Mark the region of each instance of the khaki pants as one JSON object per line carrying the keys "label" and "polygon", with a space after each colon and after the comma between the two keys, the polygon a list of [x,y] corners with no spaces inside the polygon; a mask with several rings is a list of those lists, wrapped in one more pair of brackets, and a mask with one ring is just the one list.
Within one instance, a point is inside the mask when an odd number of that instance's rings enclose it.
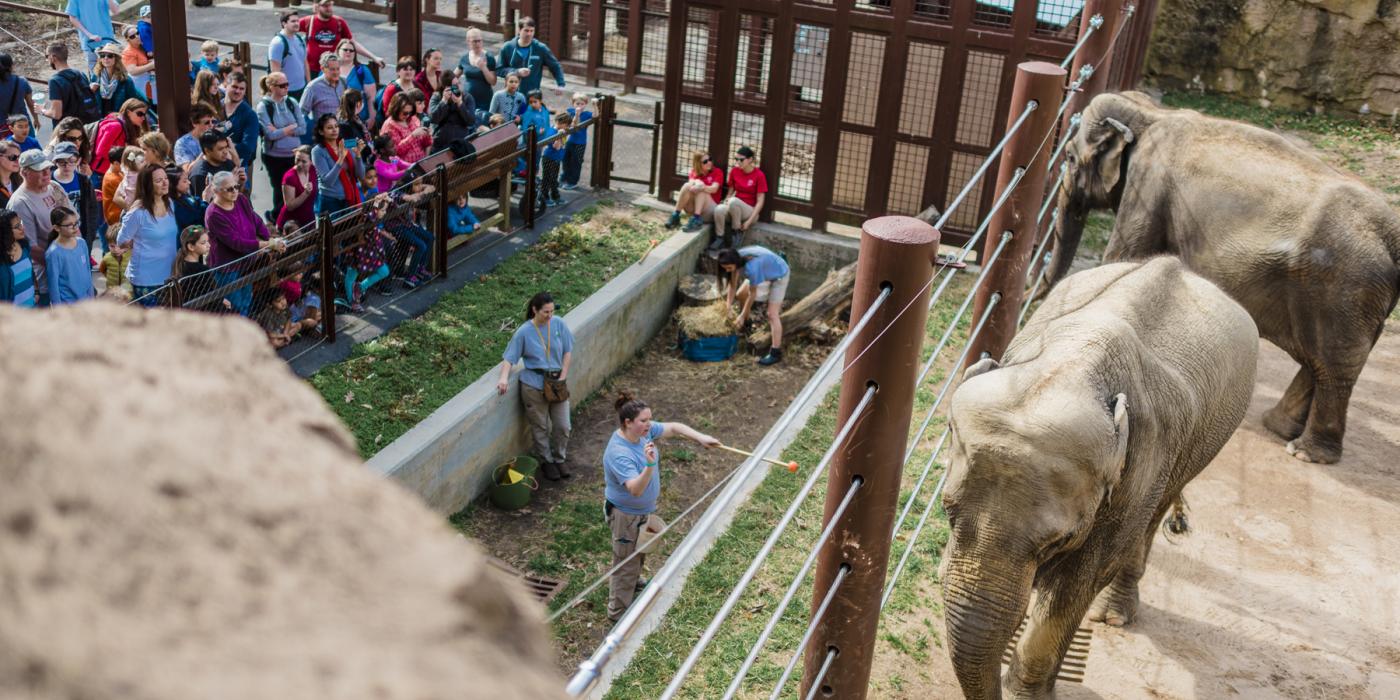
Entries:
{"label": "khaki pants", "polygon": [[695,212],[695,202],[699,202],[701,209],[700,215],[703,221],[712,222],[717,205],[714,201],[710,193],[704,192],[702,188],[691,188],[688,182],[680,188],[682,193],[689,191],[695,199],[685,209],[685,215],[693,215]]}
{"label": "khaki pants", "polygon": [[535,389],[521,383],[520,392],[530,427],[535,453],[543,462],[563,462],[566,458],[567,444],[571,434],[570,409],[570,401],[551,404],[546,401],[542,390]]}
{"label": "khaki pants", "polygon": [[[720,238],[726,238],[726,228],[731,227],[737,230],[754,212],[754,208],[737,197],[731,197],[715,207],[714,215],[715,237]],[[726,239],[726,245],[733,243]]]}
{"label": "khaki pants", "polygon": [[[612,574],[609,583],[608,615],[610,620],[618,621],[632,603],[636,594],[635,588],[642,571],[645,554],[636,557]],[[627,514],[616,508],[611,508],[607,518],[612,538],[613,566],[630,556],[637,549],[641,528],[650,516]]]}

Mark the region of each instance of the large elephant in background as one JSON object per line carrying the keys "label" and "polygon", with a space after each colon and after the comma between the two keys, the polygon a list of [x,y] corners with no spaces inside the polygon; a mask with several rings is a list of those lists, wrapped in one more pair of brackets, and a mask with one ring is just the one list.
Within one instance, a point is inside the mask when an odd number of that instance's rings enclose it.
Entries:
{"label": "large elephant in background", "polygon": [[1249,125],[1208,117],[1193,111],[1161,108],[1140,92],[1096,96],[1084,111],[1082,127],[1067,150],[1067,173],[1059,194],[1060,218],[1046,280],[1052,285],[1068,271],[1090,209],[1115,209],[1117,218],[1103,258],[1107,262],[1130,260],[1166,253],[1179,256],[1189,268],[1216,283],[1249,311],[1263,336],[1291,355],[1302,366],[1279,402],[1264,415],[1264,425],[1288,442],[1288,452],[1305,461],[1333,463],[1341,456],[1348,402],[1354,384],[1400,293],[1400,219],[1377,193],[1275,133]]}
{"label": "large elephant in background", "polygon": [[1085,613],[1114,625],[1131,621],[1138,602],[1137,588],[1156,529],[1184,486],[1213,459],[1242,421],[1253,389],[1258,340],[1256,327],[1244,309],[1211,283],[1185,269],[1177,258],[1161,257],[1147,262],[1106,265],[1068,277],[1054,290],[1008,348],[1000,365],[988,358],[969,368],[952,399],[949,416],[953,440],[944,500],[951,533],[941,570],[948,644],[956,675],[967,698],[1001,698],[1000,659],[1029,605],[1029,621],[1013,655],[1003,687],[1013,698],[1051,696],[1056,672]]}

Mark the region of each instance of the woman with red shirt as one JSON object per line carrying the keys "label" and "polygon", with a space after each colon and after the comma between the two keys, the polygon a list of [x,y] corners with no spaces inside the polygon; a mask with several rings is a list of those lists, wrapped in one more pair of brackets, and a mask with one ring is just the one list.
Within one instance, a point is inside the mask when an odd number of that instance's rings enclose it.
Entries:
{"label": "woman with red shirt", "polygon": [[667,228],[675,228],[680,225],[680,218],[685,212],[690,212],[691,216],[684,229],[688,232],[695,231],[702,227],[705,222],[713,219],[714,209],[723,199],[724,172],[713,163],[712,159],[705,151],[692,151],[692,168],[687,182],[682,185],[677,195],[676,205],[667,223]]}
{"label": "woman with red shirt", "polygon": [[733,196],[717,205],[714,212],[715,240],[710,245],[716,248],[716,242],[722,241],[718,247],[727,248],[733,247],[732,231],[737,230],[741,235],[757,221],[764,206],[768,188],[765,175],[757,166],[755,151],[746,145],[736,150],[736,166],[729,171],[729,188]]}
{"label": "woman with red shirt", "polygon": [[413,80],[414,85],[425,95],[432,95],[441,91],[443,83],[443,73],[442,69],[443,57],[440,50],[431,48],[424,52],[422,60],[422,68],[415,76]]}

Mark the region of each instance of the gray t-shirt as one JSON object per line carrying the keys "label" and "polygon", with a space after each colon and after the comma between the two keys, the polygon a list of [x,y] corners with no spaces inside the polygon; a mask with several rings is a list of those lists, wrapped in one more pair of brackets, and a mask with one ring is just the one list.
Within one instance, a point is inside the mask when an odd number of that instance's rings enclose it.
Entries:
{"label": "gray t-shirt", "polygon": [[51,182],[46,192],[34,193],[22,186],[15,190],[6,208],[17,213],[23,223],[26,235],[31,247],[43,247],[52,235],[51,212],[56,207],[68,205],[69,201],[62,187],[56,183]]}

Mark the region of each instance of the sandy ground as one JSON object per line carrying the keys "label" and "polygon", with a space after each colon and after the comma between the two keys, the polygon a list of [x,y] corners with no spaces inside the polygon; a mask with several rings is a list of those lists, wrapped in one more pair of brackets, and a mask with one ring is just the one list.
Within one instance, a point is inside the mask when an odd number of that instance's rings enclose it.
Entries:
{"label": "sandy ground", "polygon": [[[1345,453],[1338,465],[1302,464],[1284,453],[1281,441],[1263,429],[1260,415],[1281,396],[1297,365],[1268,342],[1262,342],[1256,391],[1244,423],[1215,461],[1187,489],[1193,533],[1172,543],[1159,534],[1144,580],[1138,620],[1124,629],[1093,626],[1093,641],[1084,684],[1060,682],[1057,695],[1064,700],[1161,698],[1200,699],[1229,698],[1400,698],[1400,402],[1400,322],[1392,321],[1371,356],[1352,399]],[[959,696],[945,651],[933,649],[930,672],[914,679],[905,665],[905,682],[898,692],[886,686],[871,696],[937,698]],[[919,583],[936,600],[938,587],[927,577]],[[934,603],[936,626],[941,636],[941,609]]]}

